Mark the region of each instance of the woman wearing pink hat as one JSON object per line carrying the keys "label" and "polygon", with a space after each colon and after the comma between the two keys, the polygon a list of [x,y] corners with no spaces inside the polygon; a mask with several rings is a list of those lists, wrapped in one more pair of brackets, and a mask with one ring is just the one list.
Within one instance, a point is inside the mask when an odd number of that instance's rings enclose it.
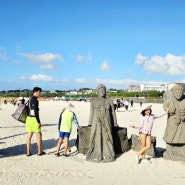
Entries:
{"label": "woman wearing pink hat", "polygon": [[145,158],[145,152],[151,148],[151,133],[154,120],[155,119],[159,118],[167,114],[168,112],[168,110],[166,110],[166,113],[162,113],[164,114],[158,116],[158,115],[151,114],[152,112],[152,108],[151,110],[152,105],[148,105],[150,106],[145,107],[141,112],[142,115],[140,125],[138,126],[129,125],[133,128],[135,128],[139,129],[139,133],[141,142],[141,149],[135,157],[138,164],[140,163],[140,156],[142,156],[142,161],[146,163],[150,163],[150,160]]}

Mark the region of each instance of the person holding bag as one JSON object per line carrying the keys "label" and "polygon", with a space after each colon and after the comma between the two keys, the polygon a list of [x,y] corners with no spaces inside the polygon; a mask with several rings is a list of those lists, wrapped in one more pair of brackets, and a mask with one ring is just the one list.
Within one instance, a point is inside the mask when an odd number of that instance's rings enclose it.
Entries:
{"label": "person holding bag", "polygon": [[37,141],[38,153],[38,157],[46,153],[42,151],[42,138],[41,127],[41,123],[39,115],[39,105],[38,98],[40,97],[42,90],[40,87],[34,87],[33,91],[33,95],[30,99],[29,102],[28,115],[26,119],[26,132],[28,132],[26,143],[27,151],[27,156],[31,156],[31,140],[34,132],[35,134],[36,132]]}

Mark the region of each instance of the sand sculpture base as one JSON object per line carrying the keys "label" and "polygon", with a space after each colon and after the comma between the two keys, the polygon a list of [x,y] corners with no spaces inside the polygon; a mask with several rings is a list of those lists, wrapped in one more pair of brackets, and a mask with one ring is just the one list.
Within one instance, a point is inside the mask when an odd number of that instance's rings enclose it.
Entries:
{"label": "sand sculpture base", "polygon": [[[141,143],[140,139],[138,135],[132,134],[131,137],[131,148],[136,151],[140,151],[141,147]],[[153,135],[152,138],[151,148],[148,150],[146,152],[147,155],[154,157],[156,156],[156,139]]]}
{"label": "sand sculpture base", "polygon": [[174,145],[166,144],[166,150],[163,154],[163,158],[165,159],[177,161],[185,161],[185,145],[179,145],[181,144],[177,145]]}
{"label": "sand sculpture base", "polygon": [[[129,150],[129,144],[127,134],[127,128],[121,127],[113,127],[112,130],[113,142],[115,154],[118,154],[123,153]],[[84,126],[79,129],[77,135],[77,148],[79,153],[81,153],[86,154],[89,148],[89,142],[91,130],[91,127],[89,126]]]}

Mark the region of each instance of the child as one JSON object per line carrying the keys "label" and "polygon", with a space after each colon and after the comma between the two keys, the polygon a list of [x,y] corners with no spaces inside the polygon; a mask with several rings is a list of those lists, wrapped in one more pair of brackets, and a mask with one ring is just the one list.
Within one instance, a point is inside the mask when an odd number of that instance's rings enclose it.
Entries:
{"label": "child", "polygon": [[59,138],[57,146],[57,149],[55,154],[56,156],[60,156],[60,155],[59,151],[65,137],[65,143],[63,155],[67,157],[67,151],[69,144],[69,140],[70,134],[72,130],[72,123],[74,123],[78,129],[80,128],[75,114],[72,110],[71,112],[71,107],[74,107],[71,103],[67,102],[64,109],[61,113],[59,119],[58,126],[59,134]]}
{"label": "child", "polygon": [[152,108],[151,110],[152,105],[151,105],[149,106],[148,106],[141,111],[142,116],[141,119],[140,126],[136,126],[130,125],[132,128],[136,128],[139,129],[139,133],[141,142],[141,149],[135,157],[138,164],[140,163],[140,156],[142,156],[142,161],[146,163],[150,163],[150,160],[146,159],[145,154],[146,151],[151,148],[151,133],[154,120],[155,119],[159,118],[167,114],[168,113],[167,109],[166,112],[159,116],[152,114]]}

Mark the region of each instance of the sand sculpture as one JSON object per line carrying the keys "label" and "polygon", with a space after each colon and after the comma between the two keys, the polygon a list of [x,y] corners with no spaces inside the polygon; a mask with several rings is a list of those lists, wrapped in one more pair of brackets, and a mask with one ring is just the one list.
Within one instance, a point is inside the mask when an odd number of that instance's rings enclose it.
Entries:
{"label": "sand sculpture", "polygon": [[115,153],[113,144],[112,129],[113,126],[118,126],[115,112],[113,102],[111,98],[106,97],[106,87],[102,84],[101,84],[97,86],[97,91],[98,97],[94,98],[91,102],[90,113],[89,122],[89,126],[91,126],[91,131],[90,138],[89,149],[86,156],[86,160],[96,162],[110,162],[115,160]]}
{"label": "sand sculpture", "polygon": [[163,155],[166,159],[176,160],[180,160],[185,161],[185,97],[183,93],[183,87],[178,84],[173,87],[171,91],[167,91],[164,95],[164,103],[163,105],[164,109],[168,109],[169,111],[167,120],[167,124],[163,138],[166,143],[166,150]]}

